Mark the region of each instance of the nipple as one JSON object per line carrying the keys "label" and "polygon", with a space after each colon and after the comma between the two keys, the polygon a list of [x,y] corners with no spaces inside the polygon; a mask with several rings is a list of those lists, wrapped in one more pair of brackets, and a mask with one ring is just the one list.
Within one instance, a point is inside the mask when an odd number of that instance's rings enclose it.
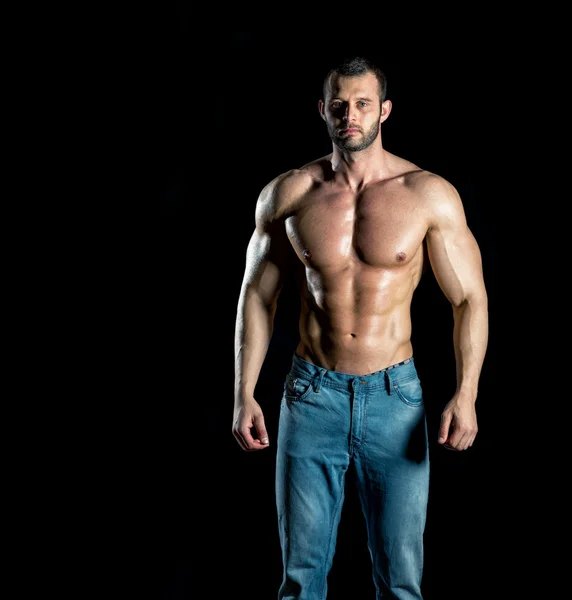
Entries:
{"label": "nipple", "polygon": [[399,252],[396,256],[396,257],[399,262],[403,262],[406,258],[406,254],[402,252]]}
{"label": "nipple", "polygon": [[304,249],[303,254],[304,258],[309,259],[311,258],[311,254],[309,250],[308,249]]}

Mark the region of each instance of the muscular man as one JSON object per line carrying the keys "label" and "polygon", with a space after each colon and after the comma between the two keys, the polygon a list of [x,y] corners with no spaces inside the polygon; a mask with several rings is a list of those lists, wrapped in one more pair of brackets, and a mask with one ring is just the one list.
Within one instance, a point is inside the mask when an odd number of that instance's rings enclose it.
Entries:
{"label": "muscular man", "polygon": [[456,392],[444,407],[437,442],[454,451],[470,449],[477,433],[475,402],[488,339],[488,308],[479,247],[467,224],[461,197],[449,181],[383,149],[380,126],[392,112],[383,71],[359,56],[344,62],[326,75],[319,109],[333,144],[331,154],[280,175],[266,185],[259,196],[238,306],[235,339],[235,395],[233,434],[244,451],[263,450],[270,442],[261,407],[253,395],[272,335],[278,296],[289,271],[294,273],[300,295],[299,341],[285,382],[278,426],[276,477],[276,498],[284,572],[278,595],[279,600],[324,600],[327,592],[327,577],[333,558],[347,472],[352,472],[366,520],[374,580],[378,599],[422,600],[423,536],[428,498],[429,464],[427,428],[421,383],[416,371],[411,340],[411,301],[428,259],[440,287],[451,304],[454,318],[453,335],[457,377]]}

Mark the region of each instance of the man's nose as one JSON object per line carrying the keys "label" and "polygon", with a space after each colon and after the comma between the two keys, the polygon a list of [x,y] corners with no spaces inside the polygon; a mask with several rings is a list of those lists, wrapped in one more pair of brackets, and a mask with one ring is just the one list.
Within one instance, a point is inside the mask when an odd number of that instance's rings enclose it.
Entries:
{"label": "man's nose", "polygon": [[354,117],[354,113],[349,103],[345,108],[343,116],[343,120],[347,122],[351,122],[352,121]]}

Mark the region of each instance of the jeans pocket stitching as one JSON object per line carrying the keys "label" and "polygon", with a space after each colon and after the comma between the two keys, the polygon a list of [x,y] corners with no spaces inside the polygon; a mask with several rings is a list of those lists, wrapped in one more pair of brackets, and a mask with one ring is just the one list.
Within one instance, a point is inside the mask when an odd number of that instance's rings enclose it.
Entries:
{"label": "jeans pocket stitching", "polygon": [[284,395],[285,399],[291,402],[296,402],[303,401],[310,393],[313,389],[313,385],[312,381],[308,380],[303,380],[308,382],[308,387],[303,393],[294,395],[288,394],[288,387],[292,379],[296,380],[300,378],[291,378],[286,383],[284,391]]}
{"label": "jeans pocket stitching", "polygon": [[419,407],[424,405],[424,400],[421,394],[421,399],[417,402],[413,402],[405,397],[403,393],[400,389],[398,384],[393,384],[393,387],[398,397],[402,402],[408,406],[415,407]]}

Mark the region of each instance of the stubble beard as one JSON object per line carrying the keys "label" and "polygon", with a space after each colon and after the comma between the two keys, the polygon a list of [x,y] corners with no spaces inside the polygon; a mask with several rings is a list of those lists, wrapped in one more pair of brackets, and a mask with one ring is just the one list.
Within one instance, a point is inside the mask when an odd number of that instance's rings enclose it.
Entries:
{"label": "stubble beard", "polygon": [[328,124],[328,131],[331,141],[341,150],[347,152],[359,152],[371,146],[379,134],[380,128],[379,120],[376,120],[367,132],[363,132],[361,140],[357,140],[349,136],[340,138],[335,129]]}

